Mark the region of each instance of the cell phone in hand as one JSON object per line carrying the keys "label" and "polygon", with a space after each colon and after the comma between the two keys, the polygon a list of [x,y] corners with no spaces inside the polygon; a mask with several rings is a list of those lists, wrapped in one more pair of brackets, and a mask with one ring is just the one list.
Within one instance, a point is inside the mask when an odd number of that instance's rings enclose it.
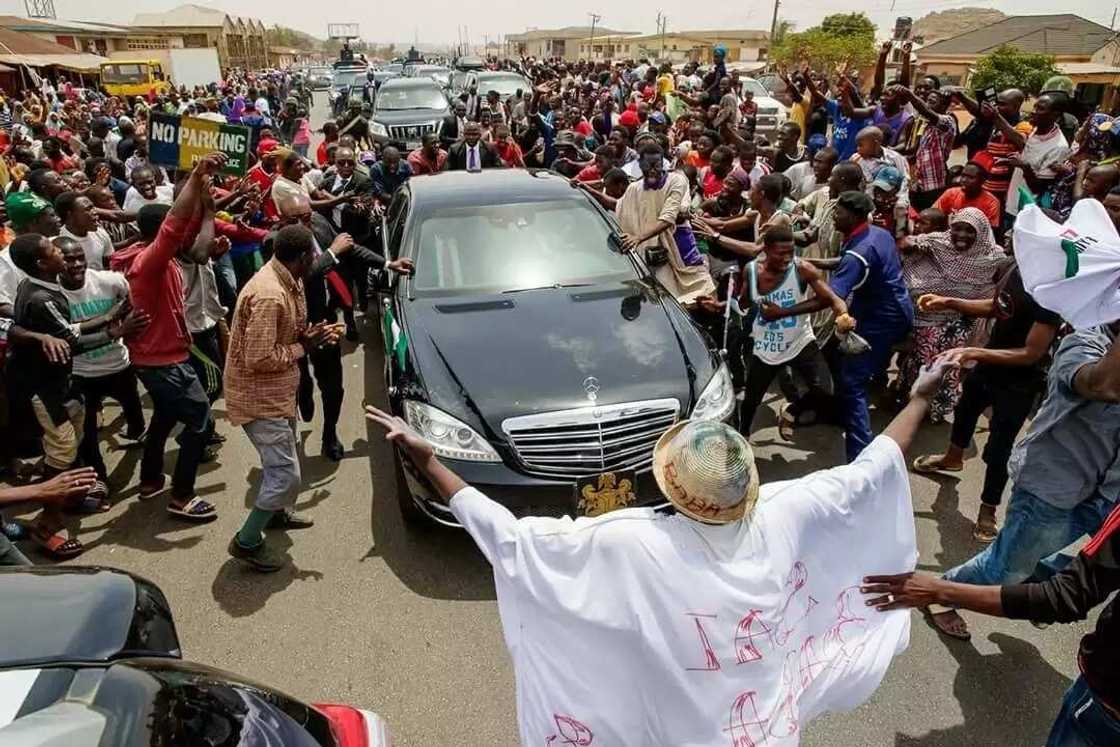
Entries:
{"label": "cell phone in hand", "polygon": [[997,93],[995,86],[991,86],[981,89],[976,89],[974,92],[977,103],[982,104],[986,102],[992,103],[994,106]]}

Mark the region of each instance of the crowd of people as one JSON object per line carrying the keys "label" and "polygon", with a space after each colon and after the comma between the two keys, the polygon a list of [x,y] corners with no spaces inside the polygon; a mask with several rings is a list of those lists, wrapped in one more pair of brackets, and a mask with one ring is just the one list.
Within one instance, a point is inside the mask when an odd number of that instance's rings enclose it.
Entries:
{"label": "crowd of people", "polygon": [[[0,259],[0,320],[5,348],[4,460],[40,454],[41,491],[22,488],[10,500],[39,499],[44,507],[30,524],[4,523],[0,561],[27,562],[9,540],[30,539],[55,559],[77,556],[84,547],[64,531],[62,512],[107,512],[120,485],[110,486],[103,456],[103,401],[119,403],[125,426],[112,437],[142,447],[138,492],[145,501],[168,489],[167,512],[182,521],[209,522],[219,509],[194,491],[199,464],[219,458],[226,428],[218,428],[212,405],[222,396],[229,425],[240,426],[259,453],[264,471],[253,508],[230,543],[229,554],[264,572],[284,566],[265,541],[264,529],[310,527],[312,518],[291,511],[301,482],[295,420],[310,421],[320,392],[323,458],[338,460],[346,453],[336,428],[344,404],[340,339],[358,340],[370,268],[410,274],[410,260],[388,261],[375,251],[381,215],[403,183],[447,170],[549,168],[616,215],[622,250],[636,253],[725,353],[739,400],[738,429],[691,434],[753,465],[724,479],[746,481],[722,497],[687,495],[684,459],[665,492],[683,513],[703,526],[751,519],[758,488],[749,443],[757,410],[774,381],[782,393],[778,433],[788,441],[814,423],[840,426],[852,475],[884,483],[922,420],[953,423],[945,452],[915,458],[909,468],[920,473],[961,471],[981,414],[990,408],[985,474],[973,536],[987,547],[939,581],[909,574],[873,577],[865,587],[881,609],[921,604],[940,632],[961,639],[970,635],[957,607],[1050,621],[1082,618],[1117,587],[1114,506],[1120,473],[1120,322],[1076,330],[1033,298],[1016,263],[1013,242],[1016,215],[1030,202],[1061,223],[1084,201],[1096,201],[1120,231],[1120,116],[1082,110],[1068,78],[1053,78],[1035,98],[1013,88],[981,100],[903,65],[898,78],[886,80],[887,44],[869,82],[847,71],[780,70],[792,107],[777,131],[762,132],[750,92],[716,47],[710,67],[491,59],[490,67],[518,71],[532,84],[509,98],[471,88],[454,99],[450,116],[411,152],[373,142],[360,108],[321,125],[322,143],[311,153],[310,98],[295,75],[236,71],[209,87],[129,100],[47,84],[1,103],[5,232]],[[225,157],[214,153],[186,173],[149,161],[145,122],[153,110],[250,126],[253,165],[241,179],[224,174]],[[516,576],[502,538],[539,541],[444,470],[403,423],[375,410],[369,414],[414,456],[495,565]],[[1094,697],[1115,737],[1120,721],[1113,617],[1106,612],[1081,649],[1082,678],[1071,691],[1050,744],[1071,744],[1069,715]],[[875,393],[882,408],[901,411],[882,441],[873,431],[869,403]],[[1059,554],[1070,542],[1104,531],[1076,560]],[[165,444],[178,425],[178,457],[167,481]],[[1012,490],[1002,529],[996,515],[1009,482]],[[573,620],[595,611],[564,607]],[[152,402],[146,419],[138,382]],[[525,739],[549,736],[523,725]]]}

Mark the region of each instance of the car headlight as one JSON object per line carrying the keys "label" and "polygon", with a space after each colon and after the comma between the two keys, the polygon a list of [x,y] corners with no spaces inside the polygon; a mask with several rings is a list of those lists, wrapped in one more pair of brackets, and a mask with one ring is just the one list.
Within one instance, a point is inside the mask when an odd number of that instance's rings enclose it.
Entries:
{"label": "car headlight", "polygon": [[464,461],[487,462],[500,462],[501,458],[490,444],[474,430],[463,422],[440,410],[420,402],[405,400],[404,405],[405,420],[431,444],[437,456]]}
{"label": "car headlight", "polygon": [[378,136],[387,137],[388,135],[386,127],[382,124],[375,121],[370,123],[371,129],[373,135]]}
{"label": "car headlight", "polygon": [[734,388],[728,366],[724,362],[717,370],[702,392],[691,414],[691,420],[726,420],[731,414],[736,403]]}

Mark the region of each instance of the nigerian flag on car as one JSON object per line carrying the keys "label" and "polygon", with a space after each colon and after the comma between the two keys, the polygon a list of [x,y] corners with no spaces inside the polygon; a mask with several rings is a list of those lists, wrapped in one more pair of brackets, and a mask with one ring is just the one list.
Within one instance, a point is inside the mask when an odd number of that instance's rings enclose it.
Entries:
{"label": "nigerian flag on car", "polygon": [[389,359],[395,356],[398,367],[403,370],[405,366],[408,344],[407,337],[397,322],[391,306],[385,309],[383,316],[383,339],[386,350],[386,358]]}
{"label": "nigerian flag on car", "polygon": [[1036,204],[1022,205],[1013,229],[1014,250],[1025,288],[1039,304],[1059,314],[1078,330],[1120,320],[1120,237],[1103,205],[1095,199],[1078,200],[1065,224],[1052,221]]}

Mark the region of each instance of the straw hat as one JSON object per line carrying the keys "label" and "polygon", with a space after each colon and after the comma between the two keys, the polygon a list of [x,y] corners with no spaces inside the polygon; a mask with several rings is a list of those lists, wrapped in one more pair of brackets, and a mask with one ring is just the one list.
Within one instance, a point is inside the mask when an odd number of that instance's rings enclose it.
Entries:
{"label": "straw hat", "polygon": [[741,519],[753,510],[758,498],[759,480],[752,449],[746,439],[730,426],[720,422],[686,420],[673,426],[661,436],[654,448],[653,459],[653,473],[661,491],[679,512],[697,521],[712,524],[725,524]]}

